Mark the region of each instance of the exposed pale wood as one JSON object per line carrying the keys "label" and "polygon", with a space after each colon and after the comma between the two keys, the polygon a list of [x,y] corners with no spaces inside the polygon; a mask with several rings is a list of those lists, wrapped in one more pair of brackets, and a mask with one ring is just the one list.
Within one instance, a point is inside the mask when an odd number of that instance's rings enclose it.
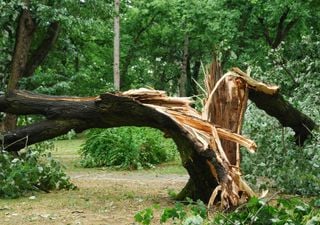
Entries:
{"label": "exposed pale wood", "polygon": [[[211,124],[211,135],[213,139],[210,143],[210,147],[217,149],[216,158],[225,169],[226,173],[219,179],[219,184],[212,193],[208,205],[210,206],[215,202],[219,192],[220,194],[220,201],[221,207],[226,208],[237,205],[245,199],[254,195],[254,193],[250,188],[241,178],[240,167],[240,152],[239,143],[246,144],[250,152],[254,152],[256,148],[255,143],[249,140],[244,138],[240,135],[243,118],[248,99],[247,82],[240,78],[245,74],[239,75],[232,71],[223,75],[219,62],[214,61],[206,72],[205,84],[207,96],[202,114],[202,118]],[[233,139],[237,133],[238,136],[238,140],[235,144],[230,138],[231,136],[225,132],[225,128],[230,129],[233,134]],[[218,130],[214,124],[218,124],[220,128],[220,134]],[[226,134],[226,136],[220,135],[222,134]],[[240,138],[243,142],[239,141]]]}
{"label": "exposed pale wood", "polygon": [[257,91],[258,92],[262,92],[269,95],[273,95],[278,93],[279,91],[279,87],[274,85],[267,85],[264,83],[255,80],[239,69],[240,68],[235,67],[229,72],[230,74],[231,75],[239,77],[246,81],[246,82],[249,86],[250,89],[253,89]]}

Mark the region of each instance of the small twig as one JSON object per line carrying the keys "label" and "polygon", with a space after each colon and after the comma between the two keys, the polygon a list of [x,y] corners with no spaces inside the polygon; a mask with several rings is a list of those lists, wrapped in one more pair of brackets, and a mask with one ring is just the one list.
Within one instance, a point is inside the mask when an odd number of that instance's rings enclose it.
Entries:
{"label": "small twig", "polygon": [[26,137],[25,146],[26,151],[28,148],[28,134]]}

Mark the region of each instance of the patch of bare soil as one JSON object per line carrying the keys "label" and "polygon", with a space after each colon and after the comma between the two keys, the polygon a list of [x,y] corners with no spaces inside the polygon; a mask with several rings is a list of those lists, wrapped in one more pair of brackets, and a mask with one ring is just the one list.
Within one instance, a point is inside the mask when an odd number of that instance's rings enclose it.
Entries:
{"label": "patch of bare soil", "polygon": [[[69,191],[58,191],[47,194],[41,193],[37,193],[33,196],[14,200],[0,200],[0,225],[18,225],[23,224],[42,225],[46,224],[63,225],[119,225],[134,224],[134,215],[139,211],[156,204],[162,208],[172,206],[173,202],[168,196],[168,190],[175,190],[177,193],[184,186],[188,179],[188,175],[176,175],[172,174],[166,175],[158,175],[145,173],[141,174],[126,172],[105,172],[91,173],[81,172],[71,174],[72,182],[79,187],[77,190]],[[159,217],[159,211],[154,217]],[[159,222],[159,219],[154,220]]]}

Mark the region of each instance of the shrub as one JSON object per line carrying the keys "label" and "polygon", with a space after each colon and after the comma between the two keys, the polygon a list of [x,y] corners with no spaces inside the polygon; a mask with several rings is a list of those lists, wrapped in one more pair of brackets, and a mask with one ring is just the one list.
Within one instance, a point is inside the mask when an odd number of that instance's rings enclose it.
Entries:
{"label": "shrub", "polygon": [[44,142],[30,147],[18,157],[16,157],[12,154],[2,150],[0,150],[0,198],[16,198],[27,194],[33,191],[46,191],[57,189],[70,189],[76,187],[72,184],[71,184],[68,176],[64,173],[60,164],[51,157],[51,153],[47,151],[53,147],[52,142]]}
{"label": "shrub", "polygon": [[177,151],[175,145],[171,139],[165,139],[160,131],[149,128],[127,127],[119,127],[121,128],[101,129],[95,129],[90,131],[87,135],[87,139],[81,149],[82,163],[83,167],[94,167],[111,166],[130,169],[149,168],[160,163],[172,160],[176,157]]}

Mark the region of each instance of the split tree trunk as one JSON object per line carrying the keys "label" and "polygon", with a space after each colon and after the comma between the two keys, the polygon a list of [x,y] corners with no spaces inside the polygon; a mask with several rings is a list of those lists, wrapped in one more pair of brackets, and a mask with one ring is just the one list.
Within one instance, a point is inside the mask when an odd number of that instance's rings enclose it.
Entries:
{"label": "split tree trunk", "polygon": [[[46,116],[46,120],[24,127],[19,128],[2,134],[1,145],[8,151],[18,151],[25,146],[62,135],[73,129],[78,132],[91,128],[106,128],[122,126],[147,126],[161,130],[174,140],[178,148],[183,164],[190,176],[189,181],[178,197],[189,197],[211,203],[220,198],[223,207],[226,208],[240,204],[242,200],[255,194],[241,178],[241,174],[238,167],[231,163],[229,154],[224,152],[221,140],[231,141],[242,145],[252,152],[256,147],[253,141],[207,121],[210,106],[215,104],[206,104],[204,117],[193,109],[188,98],[169,98],[161,91],[141,89],[143,90],[134,90],[123,93],[112,94],[108,93],[95,97],[82,98],[72,97],[58,97],[34,94],[29,92],[13,91],[5,95],[0,96],[0,111],[20,115],[38,114]],[[249,77],[236,68],[224,75],[228,82],[228,77],[236,77],[232,84],[241,90],[245,90],[244,86],[249,89],[251,94],[255,93],[255,100],[264,107],[262,96],[270,96],[268,102],[278,98],[279,94],[278,87],[270,87]],[[280,109],[289,107],[281,105],[281,101],[273,106],[267,104],[265,109],[276,111]],[[240,108],[244,109],[245,104],[239,104],[245,97],[245,91],[235,108],[237,112]],[[301,127],[308,127],[305,123],[294,123],[299,133]],[[213,88],[206,102],[211,102],[215,92]],[[281,109],[279,113],[273,115],[282,117],[287,111]],[[241,124],[242,113],[241,109],[238,118],[238,124]],[[235,89],[231,88],[230,92],[232,97]]]}
{"label": "split tree trunk", "polygon": [[[234,133],[240,134],[243,120],[244,114],[246,110],[248,95],[246,84],[236,77],[230,76],[223,77],[223,74],[221,66],[219,62],[216,61],[212,63],[206,76],[206,89],[209,94],[213,91],[212,96],[207,96],[208,103],[209,103],[206,107],[206,114],[207,112],[206,120],[212,123],[212,124],[216,124],[224,128],[228,129]],[[222,146],[228,158],[231,165],[235,166],[239,168],[240,164],[240,151],[239,146],[237,143],[226,140],[222,140]],[[213,90],[216,85],[218,85],[217,89]]]}
{"label": "split tree trunk", "polygon": [[[208,202],[214,190],[223,183],[228,187],[227,183],[238,187],[235,196],[231,196],[233,202],[226,204],[226,206],[238,204],[238,191],[252,196],[252,192],[239,177],[235,179],[240,174],[235,174],[230,170],[221,154],[207,139],[211,141],[212,132],[217,132],[214,136],[218,139],[218,135],[224,138],[241,143],[250,149],[255,149],[255,144],[251,141],[221,128],[216,128],[212,125],[202,120],[200,115],[189,106],[189,100],[185,98],[168,98],[162,92],[150,90],[142,90],[142,94],[138,91],[133,91],[121,94],[103,94],[97,97],[89,98],[76,98],[47,96],[18,91],[12,92],[8,95],[0,97],[0,107],[4,112],[17,113],[21,115],[36,114],[44,115],[47,119],[38,123],[17,129],[4,134],[2,144],[7,151],[17,151],[27,145],[52,138],[63,134],[73,129],[77,132],[96,127],[103,128],[122,126],[147,126],[156,128],[161,130],[174,140],[178,148],[183,164],[190,176],[190,181],[185,189],[184,197],[190,197]],[[233,185],[234,181],[239,183]]]}

